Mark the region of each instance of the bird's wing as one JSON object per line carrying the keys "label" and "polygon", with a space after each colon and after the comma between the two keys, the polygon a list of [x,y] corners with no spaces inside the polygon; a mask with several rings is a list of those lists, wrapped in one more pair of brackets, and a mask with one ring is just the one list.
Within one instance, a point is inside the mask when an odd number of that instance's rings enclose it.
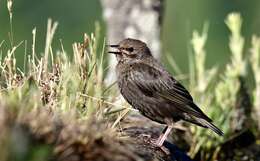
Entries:
{"label": "bird's wing", "polygon": [[208,121],[212,120],[206,116],[199,108],[199,107],[194,104],[192,97],[186,89],[166,71],[161,71],[149,65],[142,63],[138,64],[136,64],[132,66],[131,73],[131,77],[132,83],[135,83],[138,87],[144,94],[152,96],[156,96],[167,100],[180,106],[175,106],[177,109],[188,114],[190,114],[196,117],[202,118]]}

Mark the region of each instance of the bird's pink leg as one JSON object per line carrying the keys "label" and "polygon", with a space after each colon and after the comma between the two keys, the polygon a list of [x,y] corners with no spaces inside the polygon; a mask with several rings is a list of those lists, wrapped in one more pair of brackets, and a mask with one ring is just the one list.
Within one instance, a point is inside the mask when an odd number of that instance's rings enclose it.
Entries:
{"label": "bird's pink leg", "polygon": [[160,136],[156,142],[156,145],[160,147],[162,146],[164,142],[167,138],[167,136],[168,136],[170,132],[173,127],[171,126],[167,126],[167,128],[165,132],[161,135]]}

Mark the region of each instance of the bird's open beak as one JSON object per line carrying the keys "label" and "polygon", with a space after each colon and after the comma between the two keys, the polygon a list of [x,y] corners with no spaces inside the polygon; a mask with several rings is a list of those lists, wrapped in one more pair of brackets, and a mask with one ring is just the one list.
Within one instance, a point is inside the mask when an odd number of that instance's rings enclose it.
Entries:
{"label": "bird's open beak", "polygon": [[107,45],[107,47],[114,48],[118,49],[116,50],[118,51],[108,51],[108,53],[117,54],[122,54],[122,52],[118,50],[119,46],[120,45]]}

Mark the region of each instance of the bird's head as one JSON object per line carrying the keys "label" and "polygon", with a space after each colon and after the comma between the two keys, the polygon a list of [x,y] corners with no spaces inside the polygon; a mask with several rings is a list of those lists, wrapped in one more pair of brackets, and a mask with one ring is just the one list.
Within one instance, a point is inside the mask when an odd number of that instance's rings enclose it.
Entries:
{"label": "bird's head", "polygon": [[126,62],[132,61],[144,59],[151,56],[151,53],[149,49],[145,43],[139,40],[128,38],[123,40],[116,45],[109,45],[109,47],[116,49],[108,52],[116,55],[118,61],[128,61]]}

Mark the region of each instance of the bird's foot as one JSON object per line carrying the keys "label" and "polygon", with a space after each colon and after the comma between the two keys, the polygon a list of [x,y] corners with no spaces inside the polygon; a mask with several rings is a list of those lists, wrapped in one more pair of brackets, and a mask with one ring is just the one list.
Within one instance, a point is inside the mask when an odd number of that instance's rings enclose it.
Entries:
{"label": "bird's foot", "polygon": [[161,140],[161,142],[158,140],[153,140],[153,139],[149,142],[151,142],[151,145],[152,143],[154,147],[159,149],[165,153],[165,154],[169,155],[170,153],[169,149],[164,146],[163,145],[164,141],[162,142]]}
{"label": "bird's foot", "polygon": [[162,147],[164,142],[164,140],[162,136],[161,135],[155,143],[158,147]]}
{"label": "bird's foot", "polygon": [[163,144],[166,139],[172,128],[172,126],[167,126],[164,130],[164,132],[160,135],[155,144],[159,147],[162,147]]}
{"label": "bird's foot", "polygon": [[152,139],[151,138],[150,143],[156,147],[162,147],[163,145],[163,143],[157,142],[160,140],[156,139],[158,140]]}

